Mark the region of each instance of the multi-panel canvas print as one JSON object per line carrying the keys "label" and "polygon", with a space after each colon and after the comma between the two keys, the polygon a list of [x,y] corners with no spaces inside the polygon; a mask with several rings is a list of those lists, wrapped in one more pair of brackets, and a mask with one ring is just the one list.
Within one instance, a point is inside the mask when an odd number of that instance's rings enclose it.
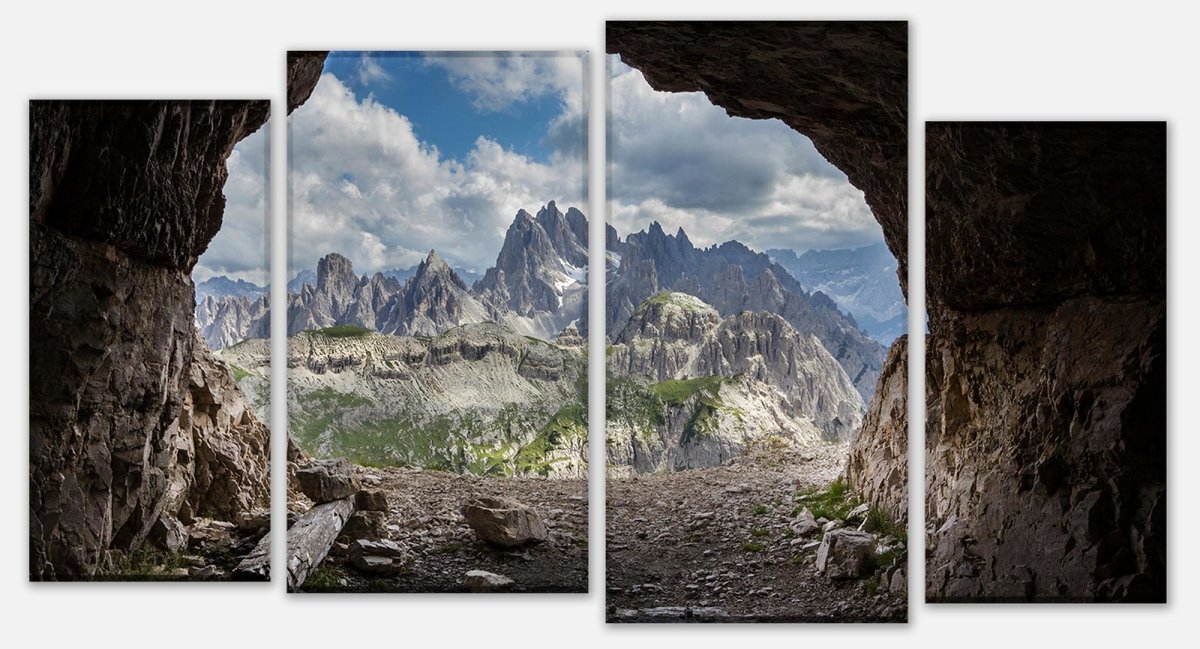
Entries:
{"label": "multi-panel canvas print", "polygon": [[268,101],[35,101],[30,104],[30,580],[261,580],[269,578],[270,431],[268,427],[269,355],[248,363],[230,351],[240,347],[266,348],[268,263],[267,222]]}
{"label": "multi-panel canvas print", "polygon": [[926,124],[927,305],[929,314],[926,368],[926,599],[939,602],[1166,602],[1167,329],[1167,127],[1163,122],[938,122]]}
{"label": "multi-panel canvas print", "polygon": [[615,622],[859,621],[896,622],[906,620],[907,520],[905,243],[907,237],[906,188],[907,24],[900,22],[609,22],[607,27],[609,220],[606,241],[606,332],[607,618]]}
{"label": "multi-panel canvas print", "polygon": [[586,56],[574,52],[291,52],[288,96],[299,104],[289,118],[289,216],[288,337],[289,481],[288,588],[299,592],[587,592],[587,276],[588,266],[587,163]]}

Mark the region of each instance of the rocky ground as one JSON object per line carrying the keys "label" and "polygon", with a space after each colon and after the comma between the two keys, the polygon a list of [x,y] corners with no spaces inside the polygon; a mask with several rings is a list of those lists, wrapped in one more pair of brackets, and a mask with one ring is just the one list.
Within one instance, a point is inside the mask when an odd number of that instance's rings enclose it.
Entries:
{"label": "rocky ground", "polygon": [[[502,589],[512,592],[587,592],[587,480],[579,479],[490,478],[408,468],[361,469],[363,488],[383,492],[387,498],[386,538],[400,547],[405,555],[405,565],[398,575],[367,574],[355,568],[347,555],[351,535],[343,534],[329,556],[305,582],[299,592],[464,592],[470,590],[465,582],[468,571],[486,571],[513,580]],[[512,498],[534,510],[545,524],[547,540],[511,550],[480,542],[462,514],[462,506],[476,496]],[[298,512],[309,508],[303,496],[292,495],[288,505]]]}
{"label": "rocky ground", "polygon": [[[818,573],[816,565],[823,530],[805,531],[797,510],[805,507],[797,495],[826,489],[839,475],[847,462],[845,445],[798,450],[758,449],[722,467],[608,479],[607,488],[607,616],[610,621],[626,622],[741,621],[902,622],[907,616],[903,569],[885,566],[852,579],[834,579]],[[880,547],[898,546],[884,535],[875,535]],[[903,566],[904,553],[894,551],[893,565]]]}

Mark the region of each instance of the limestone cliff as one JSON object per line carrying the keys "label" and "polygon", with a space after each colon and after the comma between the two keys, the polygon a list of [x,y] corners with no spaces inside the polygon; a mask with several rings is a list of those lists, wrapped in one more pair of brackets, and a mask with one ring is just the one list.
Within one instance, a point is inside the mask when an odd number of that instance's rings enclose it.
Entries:
{"label": "limestone cliff", "polygon": [[896,524],[905,525],[908,519],[908,424],[907,409],[908,371],[907,336],[901,336],[894,341],[882,371],[875,395],[851,448],[847,468],[847,479],[861,498],[877,507]]}
{"label": "limestone cliff", "polygon": [[848,441],[857,430],[862,418],[863,401],[846,373],[815,336],[801,334],[779,316],[763,312],[745,312],[722,319],[718,311],[690,294],[665,292],[644,301],[607,351],[609,414],[607,447],[610,466],[644,472],[718,466],[741,454],[755,443],[772,443],[784,446],[807,446],[823,441]]}

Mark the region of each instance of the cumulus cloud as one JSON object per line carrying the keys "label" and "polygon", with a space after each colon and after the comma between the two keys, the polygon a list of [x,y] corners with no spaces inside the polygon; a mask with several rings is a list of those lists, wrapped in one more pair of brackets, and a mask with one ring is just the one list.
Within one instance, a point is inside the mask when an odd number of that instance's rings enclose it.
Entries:
{"label": "cumulus cloud", "polygon": [[463,53],[427,56],[423,59],[427,65],[444,69],[453,85],[471,96],[474,108],[486,112],[496,112],[515,109],[523,104],[549,96],[559,99],[561,111],[551,122],[542,143],[565,156],[582,157],[586,151],[585,58],[574,53],[534,52],[496,52],[476,54]]}
{"label": "cumulus cloud", "polygon": [[682,226],[694,243],[704,245],[737,239],[758,250],[780,247],[798,250],[855,247],[880,241],[883,236],[861,192],[850,184],[843,173],[824,160],[809,140],[777,120],[752,120],[727,116],[724,110],[711,104],[702,93],[666,93],[653,90],[639,71],[623,65],[615,55],[610,57],[610,112],[608,125],[611,221],[621,235],[640,230],[656,219],[670,232]]}
{"label": "cumulus cloud", "polygon": [[266,205],[269,190],[267,175],[269,152],[269,123],[264,125],[237,145],[227,162],[228,178],[224,187],[226,206],[221,228],[213,239],[193,270],[194,281],[201,282],[213,276],[220,275],[264,285],[268,283],[269,270],[267,233],[269,218]]}
{"label": "cumulus cloud", "polygon": [[[542,163],[507,149],[488,137],[478,137],[471,151],[460,160],[444,158],[435,145],[420,140],[407,117],[369,96],[359,97],[335,75],[323,74],[310,99],[290,116],[291,256],[293,271],[314,267],[319,257],[334,251],[347,255],[360,273],[414,265],[433,249],[454,264],[478,271],[493,265],[505,231],[519,208],[534,211],[552,199],[562,206],[580,205],[585,196],[584,156],[555,151]],[[575,66],[583,68],[579,57],[569,57]]]}
{"label": "cumulus cloud", "polygon": [[488,111],[499,111],[549,95],[560,97],[567,112],[583,112],[582,102],[584,65],[581,57],[568,53],[532,52],[495,52],[491,53],[459,53],[443,55],[428,55],[423,58],[427,65],[443,68],[454,85],[472,96],[475,108]]}

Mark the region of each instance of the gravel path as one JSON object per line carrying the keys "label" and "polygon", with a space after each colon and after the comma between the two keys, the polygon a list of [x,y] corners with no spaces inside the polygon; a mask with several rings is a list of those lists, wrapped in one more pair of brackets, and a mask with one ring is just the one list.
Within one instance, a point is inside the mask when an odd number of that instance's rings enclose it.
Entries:
{"label": "gravel path", "polygon": [[876,592],[868,579],[836,581],[819,576],[814,568],[816,551],[813,540],[793,538],[790,527],[797,489],[826,486],[840,474],[846,459],[845,445],[793,451],[762,451],[736,459],[732,464],[716,468],[607,480],[607,614],[610,621],[678,622],[683,621],[777,621],[865,622],[902,621],[906,620],[906,594]]}

